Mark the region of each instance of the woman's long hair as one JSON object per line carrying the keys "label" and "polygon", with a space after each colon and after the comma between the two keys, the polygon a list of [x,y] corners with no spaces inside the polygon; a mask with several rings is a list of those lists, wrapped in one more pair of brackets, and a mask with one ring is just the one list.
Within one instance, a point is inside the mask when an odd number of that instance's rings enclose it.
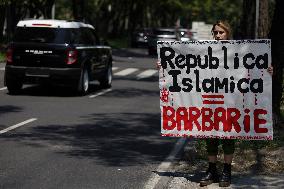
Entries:
{"label": "woman's long hair", "polygon": [[227,22],[222,20],[218,20],[217,22],[213,24],[213,26],[211,30],[212,35],[214,36],[213,30],[214,30],[216,25],[220,27],[226,31],[228,38],[229,39],[233,38],[232,37],[232,32],[230,24]]}

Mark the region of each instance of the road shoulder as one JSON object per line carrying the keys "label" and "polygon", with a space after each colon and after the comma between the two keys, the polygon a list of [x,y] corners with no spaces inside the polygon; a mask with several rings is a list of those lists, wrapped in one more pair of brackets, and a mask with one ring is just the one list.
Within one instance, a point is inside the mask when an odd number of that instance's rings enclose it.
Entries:
{"label": "road shoulder", "polygon": [[[202,174],[206,170],[207,166],[207,161],[204,159],[198,159],[197,155],[196,144],[194,140],[187,143],[183,150],[183,155],[181,159],[175,163],[175,166],[167,174],[168,177],[171,177],[171,180],[168,182],[167,189],[188,189],[205,188],[212,189],[219,188],[218,183],[214,183],[206,187],[199,187],[199,181]],[[226,188],[270,188],[284,188],[284,173],[277,173],[273,174],[271,173],[269,174],[265,172],[255,172],[252,167],[252,170],[242,171],[232,171],[232,182],[231,186]],[[232,165],[236,167],[236,164]]]}

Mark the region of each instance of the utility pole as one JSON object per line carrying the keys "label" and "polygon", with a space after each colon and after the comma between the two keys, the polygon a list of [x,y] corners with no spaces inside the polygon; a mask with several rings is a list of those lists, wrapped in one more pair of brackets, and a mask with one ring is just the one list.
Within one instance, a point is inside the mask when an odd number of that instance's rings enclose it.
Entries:
{"label": "utility pole", "polygon": [[54,2],[52,7],[51,14],[52,19],[55,19],[55,2]]}

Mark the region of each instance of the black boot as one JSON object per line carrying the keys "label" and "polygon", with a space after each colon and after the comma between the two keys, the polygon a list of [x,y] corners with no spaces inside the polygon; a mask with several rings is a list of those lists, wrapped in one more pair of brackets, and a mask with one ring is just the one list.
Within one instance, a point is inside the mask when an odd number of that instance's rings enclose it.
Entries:
{"label": "black boot", "polygon": [[224,166],[223,171],[220,178],[219,185],[221,187],[226,187],[230,186],[231,182],[231,164],[224,163]]}
{"label": "black boot", "polygon": [[209,166],[208,170],[207,170],[205,175],[201,178],[200,183],[200,185],[201,187],[209,185],[213,183],[213,182],[217,182],[219,181],[219,177],[217,172],[216,163],[213,163],[209,162]]}

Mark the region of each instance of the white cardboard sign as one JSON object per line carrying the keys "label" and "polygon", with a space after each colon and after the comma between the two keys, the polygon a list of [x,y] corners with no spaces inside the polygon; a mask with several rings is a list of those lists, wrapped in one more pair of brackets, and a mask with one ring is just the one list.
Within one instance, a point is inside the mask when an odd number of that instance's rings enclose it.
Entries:
{"label": "white cardboard sign", "polygon": [[160,103],[161,113],[161,132],[163,136],[186,136],[200,138],[210,138],[256,140],[273,140],[272,109],[272,77],[267,71],[268,67],[271,66],[271,41],[268,39],[260,40],[229,40],[219,41],[213,40],[203,41],[173,42],[159,41],[157,46],[158,54],[158,58],[161,64],[161,68],[159,72]]}

